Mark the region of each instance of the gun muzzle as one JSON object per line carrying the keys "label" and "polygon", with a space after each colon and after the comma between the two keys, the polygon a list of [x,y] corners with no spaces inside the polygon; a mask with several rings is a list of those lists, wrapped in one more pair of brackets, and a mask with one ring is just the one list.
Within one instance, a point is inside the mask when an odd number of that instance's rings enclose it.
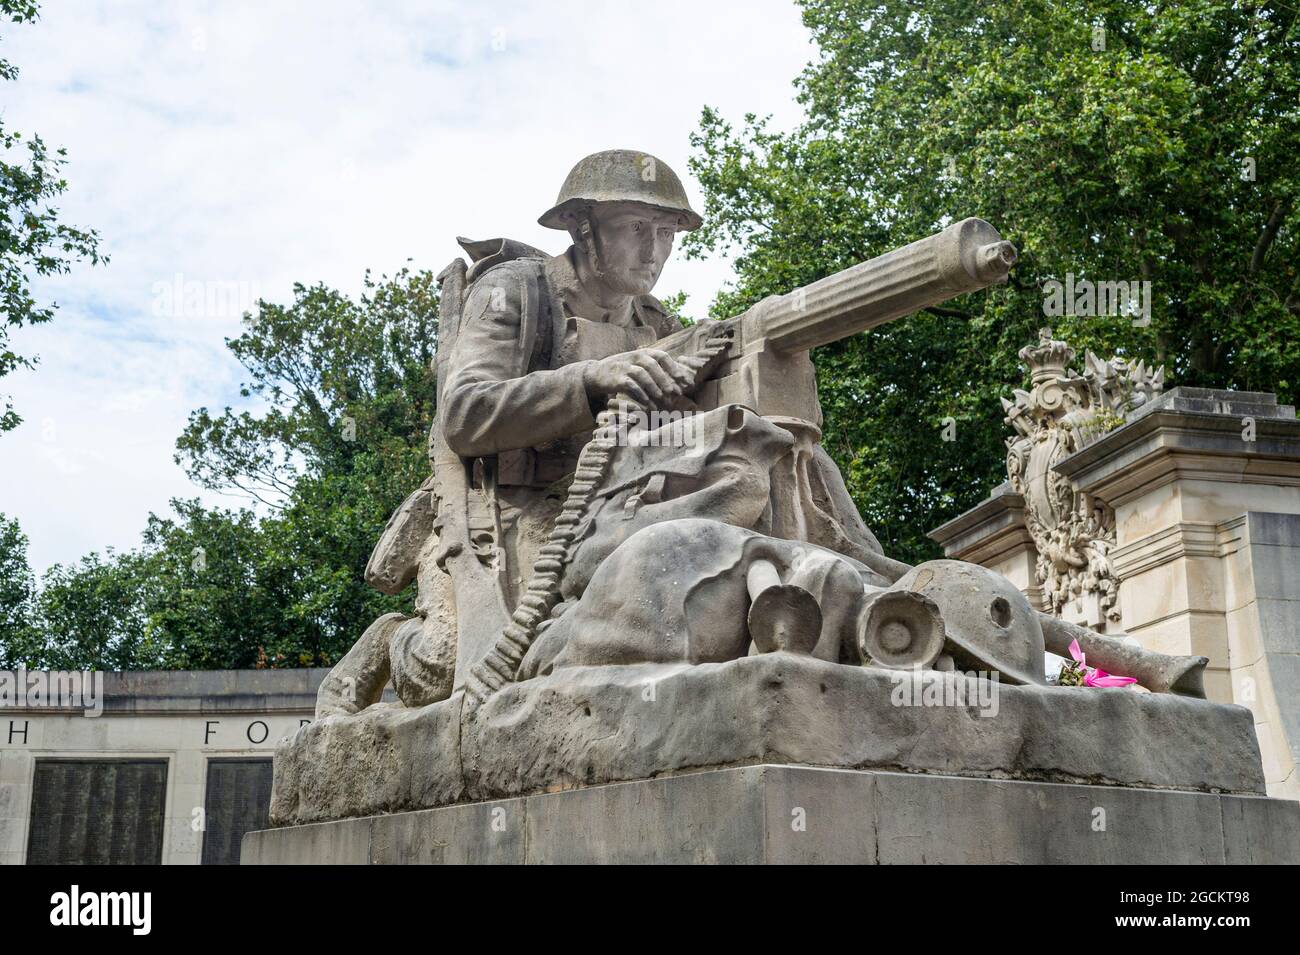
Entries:
{"label": "gun muzzle", "polygon": [[771,346],[781,351],[806,350],[844,338],[964,294],[1006,281],[1017,256],[1014,246],[1003,239],[989,223],[977,218],[966,218],[933,235],[854,266],[784,295],[764,299],[742,317],[742,350]]}

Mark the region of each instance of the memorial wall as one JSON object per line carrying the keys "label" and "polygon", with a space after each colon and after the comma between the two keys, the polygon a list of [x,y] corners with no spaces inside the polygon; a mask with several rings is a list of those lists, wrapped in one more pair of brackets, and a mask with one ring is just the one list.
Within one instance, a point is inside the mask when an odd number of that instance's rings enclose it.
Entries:
{"label": "memorial wall", "polygon": [[311,720],[317,688],[326,669],[295,670],[176,671],[82,674],[11,671],[0,677],[0,807],[0,863],[9,864],[236,864],[243,833],[266,826],[275,742]]}

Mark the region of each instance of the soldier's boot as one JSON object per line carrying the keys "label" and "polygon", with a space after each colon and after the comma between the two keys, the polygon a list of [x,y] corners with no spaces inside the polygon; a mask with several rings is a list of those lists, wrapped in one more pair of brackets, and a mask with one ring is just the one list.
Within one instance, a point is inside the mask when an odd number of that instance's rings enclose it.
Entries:
{"label": "soldier's boot", "polygon": [[334,715],[349,715],[354,714],[379,701],[391,676],[390,643],[395,630],[410,618],[398,613],[390,613],[379,618],[369,626],[352,648],[324,679],[318,690],[316,718]]}

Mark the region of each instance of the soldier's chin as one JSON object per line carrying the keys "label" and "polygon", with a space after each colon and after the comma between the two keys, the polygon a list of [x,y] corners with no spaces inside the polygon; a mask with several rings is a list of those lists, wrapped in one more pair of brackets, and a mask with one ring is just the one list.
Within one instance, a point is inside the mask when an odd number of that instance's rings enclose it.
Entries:
{"label": "soldier's chin", "polygon": [[606,283],[622,294],[631,295],[645,295],[650,293],[657,281],[657,276],[649,273],[626,272],[615,274],[606,274],[605,279]]}

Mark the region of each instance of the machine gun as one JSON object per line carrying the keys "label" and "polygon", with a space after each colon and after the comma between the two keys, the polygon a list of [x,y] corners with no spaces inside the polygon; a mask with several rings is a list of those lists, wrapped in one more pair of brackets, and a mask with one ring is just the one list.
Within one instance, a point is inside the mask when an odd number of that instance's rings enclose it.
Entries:
{"label": "machine gun", "polygon": [[1017,252],[989,223],[977,218],[967,218],[942,231],[782,295],[767,297],[741,314],[720,322],[691,327],[656,342],[654,346],[676,357],[704,354],[711,360],[701,372],[695,402],[702,411],[728,404],[741,404],[766,417],[820,423],[814,370],[808,350],[859,333],[962,295],[1006,281]]}

